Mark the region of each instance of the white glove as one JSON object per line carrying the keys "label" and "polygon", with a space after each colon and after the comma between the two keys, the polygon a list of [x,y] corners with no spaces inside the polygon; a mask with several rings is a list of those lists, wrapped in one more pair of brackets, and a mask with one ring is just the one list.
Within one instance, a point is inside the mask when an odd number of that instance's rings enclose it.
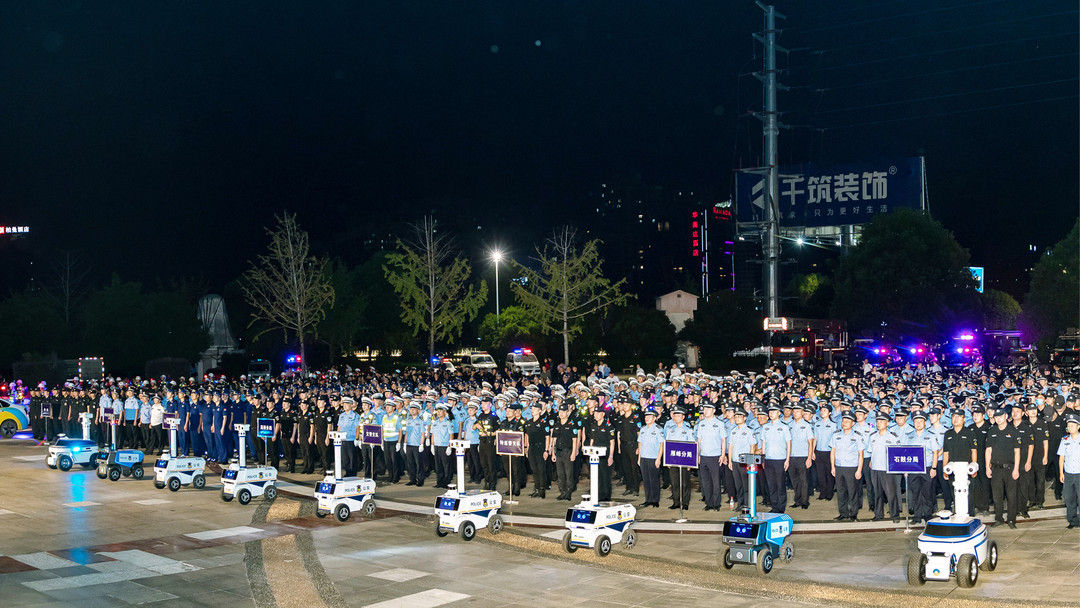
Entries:
{"label": "white glove", "polygon": [[397,452],[401,452],[402,450],[402,446],[400,442],[401,441],[399,441],[396,446],[396,450]]}
{"label": "white glove", "polygon": [[435,453],[435,447],[433,444],[430,449],[433,456]]}
{"label": "white glove", "polygon": [[354,444],[357,448],[361,448],[362,446],[362,444],[360,440],[354,440]]}
{"label": "white glove", "polygon": [[448,446],[446,450],[446,455],[448,456],[452,455],[452,449]]}

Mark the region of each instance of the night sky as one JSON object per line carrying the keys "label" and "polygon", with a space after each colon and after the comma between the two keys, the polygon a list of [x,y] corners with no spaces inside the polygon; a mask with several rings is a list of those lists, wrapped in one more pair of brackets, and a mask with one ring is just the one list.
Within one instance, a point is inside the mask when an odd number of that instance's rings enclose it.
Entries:
{"label": "night sky", "polygon": [[[297,211],[320,253],[350,257],[349,239],[436,210],[444,217],[462,209],[484,220],[480,232],[462,235],[466,248],[508,242],[521,258],[554,225],[588,221],[580,209],[590,189],[619,174],[640,174],[643,183],[730,192],[733,169],[759,162],[762,128],[746,112],[761,109],[760,48],[750,36],[762,28],[762,12],[750,0],[701,2],[595,0],[493,2],[8,2],[0,25],[0,224],[32,226],[27,247],[39,265],[61,248],[78,251],[97,273],[148,282],[164,278],[202,276],[215,291],[239,274],[265,241],[262,230],[282,208]],[[836,163],[925,154],[932,215],[950,228],[992,280],[1017,279],[1031,260],[1027,245],[1049,246],[1065,235],[1078,214],[1078,18],[1076,1],[781,1],[784,81],[794,89],[779,96],[784,122],[794,127],[781,135],[781,162]],[[8,274],[5,284],[18,288],[25,277]],[[10,246],[0,246],[0,256],[17,256]]]}

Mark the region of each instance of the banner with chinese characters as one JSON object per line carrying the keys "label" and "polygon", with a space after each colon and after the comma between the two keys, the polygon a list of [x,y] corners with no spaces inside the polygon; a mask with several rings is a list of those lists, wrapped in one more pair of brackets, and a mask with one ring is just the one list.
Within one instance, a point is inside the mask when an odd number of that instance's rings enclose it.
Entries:
{"label": "banner with chinese characters", "polygon": [[920,446],[887,446],[887,472],[891,474],[916,473],[926,473],[926,464],[924,461],[924,449]]}
{"label": "banner with chinese characters", "polygon": [[[821,227],[860,224],[871,221],[876,215],[888,213],[897,208],[923,209],[924,160],[921,156],[900,160],[826,166],[806,164],[779,168],[778,204],[781,227]],[[738,222],[744,223],[765,221],[765,175],[760,173],[736,172],[735,199]]]}
{"label": "banner with chinese characters", "polygon": [[525,456],[524,441],[524,433],[513,431],[497,431],[496,436],[496,452],[498,455],[511,456]]}

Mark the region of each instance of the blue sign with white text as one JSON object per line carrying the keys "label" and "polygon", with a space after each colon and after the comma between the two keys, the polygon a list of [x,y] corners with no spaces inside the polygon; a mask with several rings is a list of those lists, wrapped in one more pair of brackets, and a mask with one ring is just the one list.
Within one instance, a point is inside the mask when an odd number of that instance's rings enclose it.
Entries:
{"label": "blue sign with white text", "polygon": [[924,460],[924,449],[920,446],[887,446],[887,472],[891,474],[901,474],[906,473],[917,474],[926,473],[926,466]]}
{"label": "blue sign with white text", "polygon": [[377,446],[383,444],[383,430],[381,425],[375,424],[364,424],[362,427],[362,432],[361,443],[365,445],[372,445]]}
{"label": "blue sign with white text", "polygon": [[679,466],[693,468],[698,466],[697,450],[698,446],[696,442],[672,441],[664,441],[664,466]]}
{"label": "blue sign with white text", "polygon": [[273,419],[263,418],[257,418],[257,437],[268,439],[274,437],[275,422]]}
{"label": "blue sign with white text", "polygon": [[[800,165],[779,168],[777,203],[782,227],[818,227],[860,224],[871,221],[876,215],[888,213],[899,207],[922,209],[924,161],[921,156],[899,160],[826,166]],[[738,223],[763,222],[766,217],[765,174],[754,172],[736,172],[735,203]]]}

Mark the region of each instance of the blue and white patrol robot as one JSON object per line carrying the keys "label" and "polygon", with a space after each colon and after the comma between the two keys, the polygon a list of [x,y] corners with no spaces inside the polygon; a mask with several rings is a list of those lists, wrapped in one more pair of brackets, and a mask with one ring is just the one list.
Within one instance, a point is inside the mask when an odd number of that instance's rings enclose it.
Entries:
{"label": "blue and white patrol robot", "polygon": [[928,520],[923,531],[918,538],[918,553],[909,554],[906,566],[906,573],[909,584],[915,586],[923,585],[928,580],[947,581],[954,576],[959,587],[970,588],[976,584],[980,570],[991,571],[996,569],[998,558],[998,548],[996,542],[989,539],[987,527],[978,519],[968,516],[968,489],[970,478],[978,469],[978,463],[955,461],[944,466],[944,473],[953,476],[954,499],[955,513],[945,510],[938,512],[937,517]]}
{"label": "blue and white patrol robot", "polygon": [[64,435],[60,435],[54,444],[49,447],[46,459],[46,463],[49,468],[69,471],[76,463],[88,469],[97,467],[99,459],[104,459],[107,455],[107,451],[101,451],[95,442],[90,439],[91,413],[83,412],[79,416],[82,427],[82,438],[69,438]]}
{"label": "blue and white patrol robot", "polygon": [[603,557],[609,554],[614,544],[623,543],[626,549],[632,549],[636,543],[636,534],[632,527],[635,521],[636,509],[631,503],[598,502],[598,471],[599,459],[607,455],[607,447],[586,446],[582,448],[582,455],[589,457],[590,473],[590,494],[583,496],[581,502],[566,511],[565,525],[568,529],[563,537],[562,544],[567,553],[573,553],[579,548],[593,548],[598,556]]}
{"label": "blue and white patrol robot", "polygon": [[373,498],[377,483],[371,478],[342,477],[341,454],[342,443],[346,436],[346,432],[332,431],[327,434],[334,444],[334,470],[326,475],[323,480],[316,485],[314,496],[317,502],[316,516],[323,518],[332,512],[338,521],[345,522],[353,511],[360,511],[369,516],[375,513],[377,506]]}
{"label": "blue and white patrol robot", "polygon": [[722,541],[724,545],[718,558],[720,565],[725,569],[731,569],[736,563],[747,564],[755,564],[761,574],[768,574],[772,569],[776,559],[790,561],[794,556],[794,547],[788,537],[792,532],[793,522],[792,517],[782,513],[758,514],[756,507],[756,476],[762,464],[763,454],[742,454],[738,460],[747,466],[748,480],[747,496],[749,507],[741,514],[724,523]]}
{"label": "blue and white patrol robot", "polygon": [[238,462],[230,463],[229,467],[222,471],[222,481],[223,485],[221,495],[222,501],[229,502],[235,498],[242,505],[248,505],[253,497],[265,496],[267,500],[274,500],[276,496],[277,469],[271,466],[246,467],[246,435],[251,426],[246,424],[235,424],[234,429],[238,434],[239,445]]}
{"label": "blue and white patrol robot", "polygon": [[492,534],[500,533],[505,523],[498,512],[502,503],[502,496],[498,491],[465,490],[465,453],[471,444],[466,440],[451,440],[448,448],[456,451],[457,473],[456,484],[450,486],[448,490],[436,499],[434,509],[436,518],[435,533],[438,537],[444,537],[451,532],[460,534],[463,540],[470,541],[475,537],[478,528],[487,527]]}
{"label": "blue and white patrol robot", "polygon": [[170,440],[169,453],[163,458],[157,460],[154,467],[155,477],[154,486],[159,489],[168,487],[170,491],[178,491],[183,485],[191,485],[197,489],[203,489],[206,483],[205,474],[206,460],[201,457],[177,457],[177,436],[179,424],[179,418],[169,418],[164,421],[169,430]]}
{"label": "blue and white patrol robot", "polygon": [[102,479],[106,478],[112,481],[118,481],[122,476],[140,480],[144,477],[144,470],[143,463],[145,459],[145,455],[142,451],[129,449],[121,450],[115,449],[118,420],[114,417],[111,422],[111,428],[113,448],[104,459],[100,458],[97,470],[97,476]]}

